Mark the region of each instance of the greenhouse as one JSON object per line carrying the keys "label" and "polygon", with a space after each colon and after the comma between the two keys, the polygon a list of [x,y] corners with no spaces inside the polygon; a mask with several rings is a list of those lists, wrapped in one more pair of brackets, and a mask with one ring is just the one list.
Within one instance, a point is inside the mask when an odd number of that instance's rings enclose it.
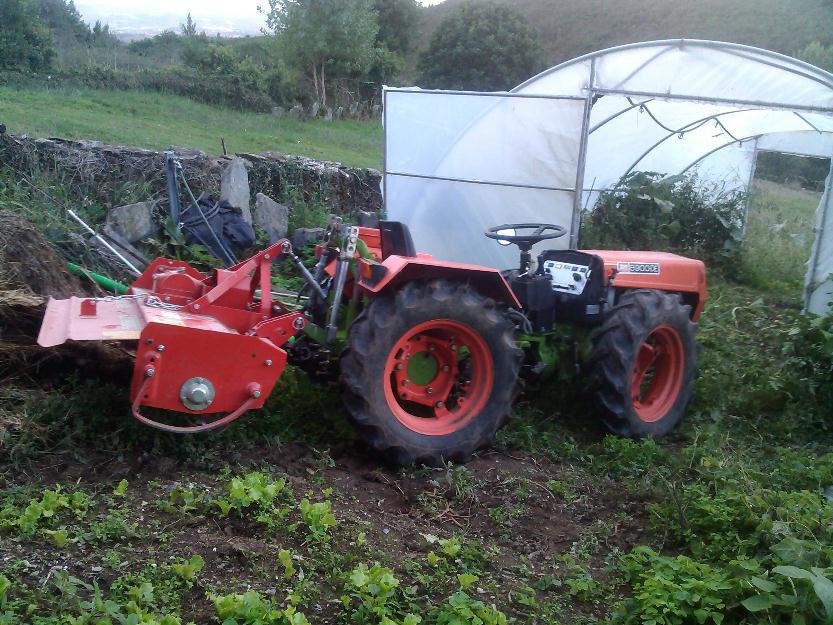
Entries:
{"label": "greenhouse", "polygon": [[[686,39],[625,45],[580,57],[544,71],[507,93],[431,91],[414,88],[386,88],[384,94],[385,155],[384,170],[384,203],[389,217],[409,224],[418,247],[441,258],[508,268],[517,264],[517,250],[499,246],[481,235],[484,229],[507,222],[546,222],[568,226],[569,236],[551,242],[564,248],[580,246],[579,228],[581,212],[593,206],[599,192],[614,187],[623,176],[635,171],[654,171],[669,175],[691,172],[725,190],[747,189],[753,180],[758,152],[767,151],[826,158],[833,156],[833,75],[811,65],[770,51],[734,44]],[[816,233],[807,271],[805,299],[809,311],[824,312],[833,297],[833,210],[829,176],[817,213]]]}

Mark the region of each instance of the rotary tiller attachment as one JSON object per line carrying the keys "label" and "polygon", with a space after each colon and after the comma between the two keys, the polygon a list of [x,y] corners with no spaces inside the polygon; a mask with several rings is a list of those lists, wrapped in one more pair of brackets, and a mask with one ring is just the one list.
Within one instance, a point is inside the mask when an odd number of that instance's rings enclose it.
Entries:
{"label": "rotary tiller attachment", "polygon": [[[226,425],[250,409],[262,407],[286,364],[287,354],[283,347],[306,326],[306,318],[301,311],[292,311],[271,296],[270,262],[292,255],[290,242],[282,240],[252,257],[227,269],[215,269],[208,275],[201,274],[185,262],[162,258],[156,259],[130,287],[128,295],[99,298],[50,299],[38,341],[41,346],[50,347],[67,341],[137,340],[136,355],[130,394],[133,415],[143,423],[170,432],[198,432]],[[150,419],[139,412],[142,406],[185,413],[198,422],[194,425],[175,426]]]}

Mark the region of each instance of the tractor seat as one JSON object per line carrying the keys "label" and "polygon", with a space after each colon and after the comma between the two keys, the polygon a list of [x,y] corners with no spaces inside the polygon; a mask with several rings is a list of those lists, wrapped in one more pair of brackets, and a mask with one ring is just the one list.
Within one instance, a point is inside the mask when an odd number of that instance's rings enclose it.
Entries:
{"label": "tractor seat", "polygon": [[379,220],[379,226],[382,258],[383,260],[392,255],[396,255],[406,257],[416,257],[416,249],[409,229],[407,225],[398,221],[389,221]]}

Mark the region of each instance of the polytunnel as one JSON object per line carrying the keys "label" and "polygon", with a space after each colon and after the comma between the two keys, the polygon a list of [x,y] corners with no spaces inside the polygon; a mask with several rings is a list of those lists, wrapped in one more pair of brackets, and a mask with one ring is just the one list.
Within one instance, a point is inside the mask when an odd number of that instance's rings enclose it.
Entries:
{"label": "polytunnel", "polygon": [[[385,88],[383,97],[385,138],[383,195],[388,217],[409,224],[418,248],[445,259],[508,268],[517,264],[517,251],[481,236],[484,229],[507,222],[546,222],[567,226],[569,236],[546,243],[547,247],[565,249],[579,244],[580,211],[592,206],[599,192],[612,187],[631,171],[653,171],[671,175],[695,170],[701,179],[719,183],[723,189],[745,188],[751,185],[758,151],[771,150],[809,156],[833,157],[833,75],[811,65],[777,53],[738,44],[691,40],[668,40],[625,45],[575,58],[541,73],[508,92],[435,91],[416,88]],[[833,296],[833,208],[829,180],[817,213],[816,236],[808,265],[806,303],[813,312],[824,312]]]}

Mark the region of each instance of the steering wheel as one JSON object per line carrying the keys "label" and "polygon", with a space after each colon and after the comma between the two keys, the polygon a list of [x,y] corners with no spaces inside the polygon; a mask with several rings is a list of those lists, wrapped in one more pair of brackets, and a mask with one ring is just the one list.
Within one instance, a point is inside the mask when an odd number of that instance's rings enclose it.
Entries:
{"label": "steering wheel", "polygon": [[[520,274],[527,272],[531,262],[531,250],[534,245],[542,241],[555,239],[564,236],[567,232],[566,228],[560,225],[537,223],[520,223],[516,224],[507,224],[496,226],[485,231],[485,236],[500,242],[512,243],[518,246],[520,251]],[[527,234],[518,234],[518,230],[532,230]],[[514,234],[506,234],[506,231],[514,231]]]}
{"label": "steering wheel", "polygon": [[[523,249],[523,243],[529,244],[529,247],[541,241],[555,239],[564,236],[567,231],[563,226],[551,224],[535,223],[521,223],[517,224],[507,224],[496,226],[485,231],[485,236],[489,238],[501,241],[505,241],[516,244]],[[518,234],[518,230],[534,230],[529,234]],[[516,234],[503,234],[508,230],[514,230]]]}

